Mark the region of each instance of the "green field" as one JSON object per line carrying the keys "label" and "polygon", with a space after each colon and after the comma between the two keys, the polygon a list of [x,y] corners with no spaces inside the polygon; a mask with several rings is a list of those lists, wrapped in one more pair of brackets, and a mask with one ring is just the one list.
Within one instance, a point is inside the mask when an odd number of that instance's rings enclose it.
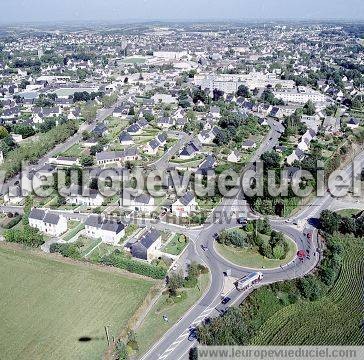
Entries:
{"label": "green field", "polygon": [[288,239],[289,249],[286,258],[282,260],[270,259],[266,258],[259,254],[256,249],[244,248],[238,248],[221,244],[215,241],[215,247],[218,253],[226,259],[235,264],[240,266],[258,269],[265,268],[275,268],[280,266],[286,264],[292,260],[296,254],[297,248],[294,242]]}
{"label": "green field", "polygon": [[364,273],[364,246],[363,239],[356,239],[352,237],[345,237],[344,242],[345,250],[342,268],[338,279],[334,286],[328,294],[316,302],[299,302],[283,308],[270,317],[261,327],[256,337],[252,339],[252,344],[258,345],[364,345],[364,335],[360,326],[362,322]]}
{"label": "green field", "polygon": [[[186,299],[175,303],[168,303],[168,294],[163,294],[152,308],[136,332],[136,335],[139,347],[139,355],[143,354],[173,326],[198,300],[201,297],[208,286],[210,277],[209,274],[202,274],[198,281],[199,287],[184,289],[187,295]],[[169,321],[166,323],[163,319],[163,315],[167,315]]]}
{"label": "green field", "polygon": [[[0,310],[1,325],[0,330],[1,359],[48,359],[100,359],[106,348],[104,325],[110,325],[110,332],[113,336],[119,333],[142,303],[155,282],[141,279],[134,276],[122,275],[115,272],[103,271],[83,265],[68,264],[33,254],[28,251],[14,250],[0,247],[0,281],[1,285]],[[91,341],[79,342],[80,337],[90,337]]]}

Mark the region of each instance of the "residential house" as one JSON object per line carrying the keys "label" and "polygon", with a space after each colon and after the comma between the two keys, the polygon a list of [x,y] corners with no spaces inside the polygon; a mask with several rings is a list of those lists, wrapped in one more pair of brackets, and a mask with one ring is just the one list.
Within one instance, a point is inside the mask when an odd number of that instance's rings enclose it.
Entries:
{"label": "residential house", "polygon": [[257,147],[256,143],[252,140],[245,140],[242,144],[242,149],[244,150],[248,150],[255,149]]}
{"label": "residential house", "polygon": [[89,237],[94,238],[101,238],[102,242],[115,245],[119,243],[120,239],[125,235],[125,225],[122,223],[117,221],[104,219],[97,215],[89,215],[85,222],[84,234]]}
{"label": "residential house", "polygon": [[134,141],[132,137],[129,132],[123,131],[119,136],[119,140],[121,145],[126,146],[135,144],[134,143]]}
{"label": "residential house", "polygon": [[227,160],[229,162],[236,163],[240,162],[241,158],[241,156],[238,151],[235,150],[233,151],[228,155]]}
{"label": "residential house", "polygon": [[186,144],[185,146],[181,151],[179,155],[180,158],[183,159],[189,159],[195,156],[200,153],[201,146],[198,141],[193,140]]}
{"label": "residential house", "polygon": [[172,205],[172,213],[177,217],[187,217],[191,215],[192,213],[196,211],[197,207],[197,202],[194,194],[190,191],[188,191],[181,197],[175,201]]}
{"label": "residential house", "polygon": [[161,247],[162,244],[161,239],[161,235],[162,235],[160,231],[155,229],[150,229],[145,232],[139,239],[130,245],[130,251],[132,256],[139,259],[143,260],[150,261],[159,256],[158,251]]}
{"label": "residential house", "polygon": [[29,226],[36,228],[42,232],[48,234],[52,236],[59,236],[63,234],[63,233],[67,231],[67,219],[60,215],[47,211],[41,209],[33,208],[29,215]]}

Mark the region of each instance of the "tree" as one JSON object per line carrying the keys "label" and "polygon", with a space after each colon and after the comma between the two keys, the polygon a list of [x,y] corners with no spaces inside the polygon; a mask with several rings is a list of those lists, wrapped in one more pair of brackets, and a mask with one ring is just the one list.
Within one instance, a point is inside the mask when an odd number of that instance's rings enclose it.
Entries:
{"label": "tree", "polygon": [[118,340],[116,344],[116,355],[118,360],[128,360],[128,355],[126,347],[124,343],[120,340]]}
{"label": "tree", "polygon": [[303,113],[306,115],[311,116],[315,114],[316,113],[316,109],[314,103],[310,100],[304,105],[303,109]]}
{"label": "tree", "polygon": [[337,231],[338,231],[340,226],[341,220],[341,216],[336,213],[329,210],[323,210],[321,213],[319,221],[320,223],[320,228],[324,231],[330,234],[332,234]]}
{"label": "tree", "polygon": [[9,134],[5,127],[4,126],[0,126],[0,139],[3,139],[9,135]]}
{"label": "tree", "polygon": [[35,131],[31,125],[23,124],[16,124],[15,126],[14,124],[13,131],[14,133],[22,135],[23,138],[27,138],[34,135],[35,133]]}
{"label": "tree", "polygon": [[244,85],[240,85],[238,88],[236,95],[239,97],[243,97],[246,98],[250,97],[250,93],[248,87]]}
{"label": "tree", "polygon": [[280,168],[280,157],[276,151],[272,150],[273,151],[266,152],[261,155],[261,159],[263,162],[266,170]]}
{"label": "tree", "polygon": [[198,360],[198,352],[196,347],[194,347],[190,349],[189,352],[189,360]]}
{"label": "tree", "polygon": [[218,101],[223,98],[224,94],[224,92],[220,90],[216,89],[214,89],[213,92],[213,101]]}
{"label": "tree", "polygon": [[183,287],[184,281],[184,279],[182,275],[181,274],[177,274],[173,273],[175,274],[171,274],[168,281],[168,287],[169,291],[172,296],[176,296],[177,292],[178,289],[182,287]]}
{"label": "tree", "polygon": [[85,130],[82,132],[82,140],[85,140],[83,141],[90,139],[91,137],[91,133],[89,131]]}
{"label": "tree", "polygon": [[98,145],[91,146],[90,151],[90,155],[95,156],[96,154],[96,153],[104,151],[103,150],[103,145],[101,144],[96,144]]}
{"label": "tree", "polygon": [[93,122],[96,118],[97,114],[97,109],[96,105],[87,105],[82,109],[81,113],[84,120],[89,123]]}
{"label": "tree", "polygon": [[85,167],[88,167],[93,165],[94,163],[94,158],[92,156],[88,155],[83,155],[82,157],[81,155],[80,161],[81,165]]}
{"label": "tree", "polygon": [[237,344],[242,345],[247,345],[249,338],[249,332],[245,322],[245,318],[243,317],[240,309],[232,307],[228,309],[228,310],[224,316],[212,319],[210,323],[201,325],[197,328],[197,333],[198,341],[203,345],[233,345]]}

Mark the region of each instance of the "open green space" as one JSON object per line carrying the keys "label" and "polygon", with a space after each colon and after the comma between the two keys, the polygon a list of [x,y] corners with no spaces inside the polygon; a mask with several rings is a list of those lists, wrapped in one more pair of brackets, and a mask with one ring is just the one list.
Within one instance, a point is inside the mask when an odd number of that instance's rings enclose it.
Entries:
{"label": "open green space", "polygon": [[[1,359],[48,359],[100,359],[107,346],[104,325],[110,325],[110,334],[115,336],[126,326],[128,321],[140,306],[155,282],[138,278],[134,276],[121,275],[113,271],[102,271],[89,266],[69,264],[33,254],[28,251],[8,249],[0,246],[0,282],[2,286],[0,301],[0,315],[2,325],[0,329],[0,339]],[[91,341],[78,341],[83,337],[89,337]]]}
{"label": "open green space", "polygon": [[363,210],[355,209],[345,209],[343,210],[337,211],[338,214],[343,217],[351,217],[356,215],[360,213]]}
{"label": "open green space", "polygon": [[[168,301],[169,297],[167,292],[163,294],[152,308],[136,332],[136,337],[139,347],[139,354],[142,355],[159,339],[178,321],[189,308],[191,308],[203,294],[209,283],[209,274],[204,274],[199,277],[198,282],[199,286],[182,290],[186,293],[186,298],[181,298],[181,301],[171,302]],[[163,321],[163,315],[168,316],[168,322]]]}
{"label": "open green space", "polygon": [[240,248],[226,245],[215,242],[215,247],[218,253],[223,257],[233,263],[240,266],[258,269],[265,268],[275,268],[280,266],[286,264],[292,260],[296,254],[297,248],[294,242],[290,240],[288,240],[289,249],[285,259],[281,260],[275,259],[269,259],[259,254],[258,250],[255,248]]}

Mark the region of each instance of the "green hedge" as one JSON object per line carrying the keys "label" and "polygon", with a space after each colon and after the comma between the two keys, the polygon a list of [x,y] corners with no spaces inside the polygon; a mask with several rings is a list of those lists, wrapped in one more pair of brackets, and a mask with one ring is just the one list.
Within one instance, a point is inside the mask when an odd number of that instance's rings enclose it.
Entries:
{"label": "green hedge", "polygon": [[150,265],[150,264],[128,258],[121,253],[117,253],[115,252],[111,254],[103,257],[101,261],[104,265],[112,266],[126,270],[131,272],[150,277],[156,279],[163,279],[167,273],[167,269],[159,266]]}

